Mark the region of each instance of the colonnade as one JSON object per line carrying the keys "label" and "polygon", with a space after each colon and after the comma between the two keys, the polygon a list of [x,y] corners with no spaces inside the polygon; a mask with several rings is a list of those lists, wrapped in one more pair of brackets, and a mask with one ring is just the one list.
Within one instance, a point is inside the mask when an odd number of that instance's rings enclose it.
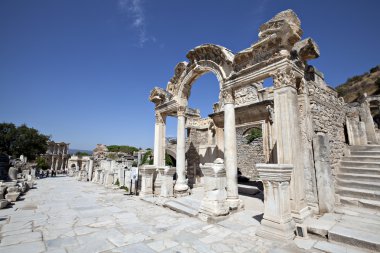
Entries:
{"label": "colonnade", "polygon": [[[235,114],[235,109],[233,91],[231,90],[223,90],[221,94],[224,102],[224,159],[227,181],[227,200],[229,203],[231,209],[237,208],[240,202],[238,196],[237,173],[237,158],[236,137]],[[173,189],[176,194],[186,194],[189,188],[186,178],[186,131],[185,127],[186,123],[186,106],[181,105],[177,107],[176,115],[177,117],[177,139],[176,162],[176,167],[177,179]],[[156,111],[155,133],[154,150],[154,166],[159,167],[165,166],[165,139],[166,115]]]}

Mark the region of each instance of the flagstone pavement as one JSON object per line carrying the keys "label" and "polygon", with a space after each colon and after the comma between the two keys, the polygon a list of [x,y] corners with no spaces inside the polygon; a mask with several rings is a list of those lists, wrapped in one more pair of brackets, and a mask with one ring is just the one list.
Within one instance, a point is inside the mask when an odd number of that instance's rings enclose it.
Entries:
{"label": "flagstone pavement", "polygon": [[5,253],[20,252],[32,253],[37,252],[78,252],[82,253],[97,252],[211,252],[302,252],[292,243],[281,243],[263,239],[254,235],[259,223],[254,217],[257,213],[247,210],[233,214],[227,219],[214,224],[209,224],[193,217],[189,217],[166,208],[154,205],[141,200],[136,196],[129,196],[122,190],[108,189],[100,185],[88,182],[79,182],[69,177],[58,177],[37,180],[35,188],[28,192],[11,207],[0,210],[0,251]]}

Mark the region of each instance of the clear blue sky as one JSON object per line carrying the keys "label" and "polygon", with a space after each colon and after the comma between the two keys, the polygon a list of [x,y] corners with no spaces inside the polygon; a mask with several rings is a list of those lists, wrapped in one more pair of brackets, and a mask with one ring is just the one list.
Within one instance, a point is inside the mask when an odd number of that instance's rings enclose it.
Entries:
{"label": "clear blue sky", "polygon": [[[205,43],[219,44],[237,52],[248,47],[257,40],[258,28],[278,12],[290,8],[296,12],[301,20],[305,38],[312,37],[320,47],[321,57],[311,63],[324,72],[327,82],[334,87],[344,82],[348,77],[368,71],[372,67],[380,63],[380,0],[346,1],[270,1],[254,0],[228,1],[133,0],[0,0],[0,122],[12,122],[18,125],[24,123],[52,136],[52,140],[71,142],[71,148],[93,149],[97,143],[112,144],[126,144],[144,148],[153,146],[154,132],[154,104],[148,101],[150,90],[155,86],[165,87],[177,63],[186,59],[185,54],[195,46]],[[202,109],[202,116],[212,112],[212,104],[218,100],[218,86],[216,78],[210,73],[197,80],[193,87],[189,105]],[[168,119],[167,136],[175,136],[176,120]]]}

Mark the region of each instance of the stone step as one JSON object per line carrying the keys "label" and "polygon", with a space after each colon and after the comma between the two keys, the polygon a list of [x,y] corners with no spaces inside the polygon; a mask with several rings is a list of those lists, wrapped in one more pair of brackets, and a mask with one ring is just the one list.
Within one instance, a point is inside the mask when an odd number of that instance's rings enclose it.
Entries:
{"label": "stone step", "polygon": [[357,174],[368,175],[380,175],[380,169],[376,168],[360,168],[348,166],[343,166],[339,169],[341,174],[342,173]]}
{"label": "stone step", "polygon": [[313,245],[313,248],[321,251],[327,253],[371,253],[374,251],[368,251],[361,248],[354,247],[350,245],[345,245],[340,243],[336,243],[324,241],[319,241]]}
{"label": "stone step", "polygon": [[370,181],[369,180],[365,181],[352,180],[342,179],[338,178],[337,181],[338,186],[349,187],[347,188],[363,189],[379,191],[380,193],[380,182]]}
{"label": "stone step", "polygon": [[350,173],[338,173],[337,178],[338,179],[350,180],[354,180],[359,182],[364,181],[369,181],[373,182],[380,183],[380,173],[379,175],[373,174],[375,175],[370,174],[366,174]]}
{"label": "stone step", "polygon": [[359,162],[369,162],[380,163],[380,156],[358,156],[350,155],[352,156],[348,156],[342,157],[342,161],[346,161]]}
{"label": "stone step", "polygon": [[177,212],[185,214],[189,216],[193,217],[197,216],[199,212],[199,208],[195,208],[194,206],[185,204],[180,202],[176,200],[172,200],[165,202],[165,204],[163,206],[173,210]]}
{"label": "stone step", "polygon": [[348,167],[365,168],[376,168],[380,170],[380,162],[366,162],[354,161],[348,160],[350,161],[342,161],[340,162],[343,167]]}
{"label": "stone step", "polygon": [[350,147],[350,151],[376,151],[380,152],[380,145],[365,145],[363,146],[352,146]]}
{"label": "stone step", "polygon": [[338,186],[336,189],[336,193],[340,195],[340,196],[357,198],[361,198],[365,199],[374,200],[380,201],[380,191],[371,190],[363,189],[358,189],[347,187]]}
{"label": "stone step", "polygon": [[[340,196],[340,202],[344,205],[354,206],[354,207],[371,209],[373,210],[380,211],[380,201],[373,200],[361,199],[349,197]],[[379,226],[380,228],[380,223]],[[362,217],[361,218],[362,220]]]}
{"label": "stone step", "polygon": [[380,251],[380,234],[378,230],[378,226],[374,229],[372,227],[365,230],[361,229],[360,222],[346,222],[338,223],[334,226],[328,231],[328,237],[330,242],[338,242],[354,246],[356,247],[368,249],[374,251]]}
{"label": "stone step", "polygon": [[354,156],[380,156],[380,151],[351,151],[351,155]]}

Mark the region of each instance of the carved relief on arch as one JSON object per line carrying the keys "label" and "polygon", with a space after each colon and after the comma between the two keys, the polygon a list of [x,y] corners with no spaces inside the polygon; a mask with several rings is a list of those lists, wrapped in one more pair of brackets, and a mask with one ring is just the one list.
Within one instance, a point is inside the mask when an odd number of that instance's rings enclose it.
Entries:
{"label": "carved relief on arch", "polygon": [[177,64],[174,71],[174,75],[170,80],[167,85],[166,91],[167,91],[172,94],[175,95],[177,94],[179,86],[181,82],[187,71],[188,63],[184,61]]}
{"label": "carved relief on arch", "polygon": [[234,54],[228,49],[224,47],[217,45],[209,44],[205,44],[194,48],[194,49],[190,50],[186,56],[190,60],[190,64],[198,64],[203,61],[209,61],[214,63],[219,66],[223,79],[226,79],[230,74],[232,70],[232,63],[234,59]]}

